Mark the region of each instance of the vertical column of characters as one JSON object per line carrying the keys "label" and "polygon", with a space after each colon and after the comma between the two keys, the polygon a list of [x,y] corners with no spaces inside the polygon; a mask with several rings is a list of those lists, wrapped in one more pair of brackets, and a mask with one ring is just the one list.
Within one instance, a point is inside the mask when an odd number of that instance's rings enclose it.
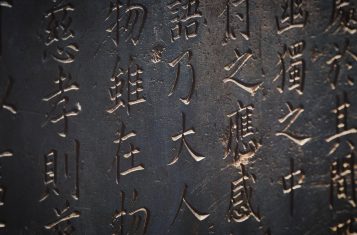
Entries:
{"label": "vertical column of characters", "polygon": [[[104,111],[110,115],[119,115],[120,123],[115,134],[113,142],[116,147],[116,151],[111,166],[108,172],[114,171],[116,184],[121,185],[121,177],[134,177],[137,173],[145,170],[144,164],[136,161],[142,157],[141,148],[134,143],[138,134],[136,130],[126,128],[131,123],[126,123],[124,119],[128,118],[137,111],[135,107],[139,108],[146,102],[145,93],[145,88],[143,84],[145,77],[144,69],[136,55],[131,52],[135,48],[141,43],[141,34],[144,28],[148,12],[146,8],[143,4],[135,3],[129,0],[124,3],[118,0],[112,0],[109,4],[109,12],[105,20],[108,25],[106,30],[119,54],[125,49],[130,52],[128,57],[117,55],[110,80],[109,95],[110,104]],[[124,190],[120,190],[120,207],[114,210],[110,224],[112,230],[112,234],[145,234],[149,225],[150,217],[150,212],[148,208],[137,206],[139,194],[134,187],[129,193]]]}
{"label": "vertical column of characters", "polygon": [[[45,229],[62,234],[72,234],[75,230],[74,221],[80,218],[81,213],[74,205],[80,198],[80,183],[79,179],[80,171],[80,140],[70,134],[70,121],[80,114],[82,110],[80,102],[71,98],[79,92],[80,86],[72,76],[71,71],[71,65],[75,62],[76,57],[80,50],[76,40],[76,34],[73,28],[72,21],[72,16],[75,11],[75,7],[68,1],[53,1],[52,6],[44,15],[45,28],[43,29],[44,41],[44,58],[47,63],[55,64],[58,69],[58,73],[53,75],[53,82],[54,88],[45,96],[42,99],[49,107],[48,111],[45,116],[45,126],[51,125],[58,130],[56,134],[61,142],[70,141],[73,145],[73,150],[69,152],[51,148],[44,154],[43,161],[44,192],[38,202],[45,203],[49,201],[54,201],[59,205],[53,209],[54,213],[53,218],[46,222]],[[72,188],[70,192],[66,189],[68,185]]]}

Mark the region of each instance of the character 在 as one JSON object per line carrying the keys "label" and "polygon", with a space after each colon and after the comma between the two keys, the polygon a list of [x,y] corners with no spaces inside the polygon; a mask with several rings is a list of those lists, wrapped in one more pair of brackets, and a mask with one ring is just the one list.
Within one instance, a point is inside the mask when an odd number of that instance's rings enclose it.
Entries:
{"label": "character \u5728", "polygon": [[[115,163],[116,171],[116,183],[119,184],[120,178],[120,176],[125,176],[127,175],[135,172],[144,170],[144,165],[142,164],[135,164],[135,159],[136,155],[140,153],[140,149],[134,146],[134,144],[129,141],[137,135],[134,131],[126,132],[126,128],[124,124],[122,123],[120,129],[116,132],[116,136],[117,136],[113,142],[117,147],[115,158],[114,157],[113,163]],[[130,167],[126,169],[120,165],[122,165],[122,160],[125,160],[130,161]],[[128,150],[125,150],[124,154],[123,152],[123,145],[126,144],[125,146],[128,146]],[[121,169],[124,168],[124,170]]]}

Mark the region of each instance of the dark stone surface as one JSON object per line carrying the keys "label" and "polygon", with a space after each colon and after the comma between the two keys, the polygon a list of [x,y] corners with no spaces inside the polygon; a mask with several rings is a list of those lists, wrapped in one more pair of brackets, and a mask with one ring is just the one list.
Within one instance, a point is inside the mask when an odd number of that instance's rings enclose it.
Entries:
{"label": "dark stone surface", "polygon": [[[174,41],[171,36],[172,20],[174,16],[168,7],[172,0],[123,0],[119,15],[115,12],[116,1],[87,1],[13,0],[9,7],[1,0],[1,23],[0,96],[2,100],[0,114],[1,187],[6,194],[1,194],[0,219],[5,225],[0,234],[96,234],[178,234],[312,234],[347,234],[353,231],[356,219],[355,158],[357,115],[356,61],[356,0],[274,1],[254,0],[239,1],[207,0],[193,1],[190,8],[180,7],[179,17],[182,28],[180,37]],[[243,108],[252,105],[252,129],[237,141],[231,137],[232,151],[228,154],[230,115],[239,109],[238,100]],[[128,87],[135,88],[135,83],[128,83],[128,70],[135,72],[136,64],[140,66],[144,102],[128,105]],[[125,105],[112,112],[107,111],[116,105],[110,98],[111,77],[118,71],[117,62],[122,70],[122,99]],[[244,179],[239,185],[244,199],[239,210],[247,212],[232,217],[232,182]],[[117,177],[115,158],[119,153],[120,173],[130,168],[131,160],[123,157],[131,148],[137,148],[134,165],[145,169]],[[58,157],[55,167],[56,185],[45,181],[46,163],[51,152]],[[182,131],[184,118],[186,131],[190,129],[196,133],[187,133],[178,160],[173,162],[175,154],[180,150],[180,139],[173,141],[172,137]],[[46,101],[50,94],[61,90],[56,82],[61,70],[66,77],[60,93]],[[135,133],[120,144],[113,143],[125,124],[125,134]],[[126,214],[113,224],[113,215],[120,210],[122,195]],[[118,41],[115,30],[111,33],[106,31],[117,19],[121,28]],[[233,37],[225,43],[227,11]],[[239,65],[243,65],[232,79],[241,83],[240,87],[226,80]],[[344,104],[339,121],[333,111],[338,103]],[[341,162],[340,178],[333,177],[335,162]],[[235,48],[242,56],[233,69],[226,66],[236,59]],[[53,208],[64,209],[67,201],[70,207],[57,218]],[[287,102],[296,109],[286,121],[280,119],[289,113]],[[177,86],[169,96],[179,65],[180,71]],[[288,3],[286,12],[288,19],[281,24],[284,2]],[[75,217],[51,227],[53,222],[70,215]],[[194,8],[199,1],[197,16],[189,20],[183,17],[195,13]],[[188,95],[193,87],[190,101],[185,103],[179,99]],[[256,91],[241,88],[250,85],[257,85]],[[50,121],[66,113],[66,120]],[[285,75],[285,86],[282,92],[278,89]],[[68,125],[65,137],[59,135],[64,129],[65,121]],[[139,214],[138,228],[132,225]],[[294,182],[287,176],[294,172]],[[297,80],[295,88],[289,78]],[[191,155],[186,149],[190,147],[194,151]],[[133,203],[133,192],[138,194]],[[51,12],[56,12],[56,18],[52,18]],[[65,91],[70,83],[73,89]],[[189,206],[197,213],[195,218]],[[337,194],[337,181],[341,192]],[[345,2],[339,9],[338,2]],[[296,187],[290,192],[291,183]],[[332,231],[339,224],[339,231]],[[159,55],[153,59],[153,51]],[[174,62],[182,54],[182,60]],[[330,150],[339,143],[334,152]],[[46,199],[46,188],[50,190]]]}

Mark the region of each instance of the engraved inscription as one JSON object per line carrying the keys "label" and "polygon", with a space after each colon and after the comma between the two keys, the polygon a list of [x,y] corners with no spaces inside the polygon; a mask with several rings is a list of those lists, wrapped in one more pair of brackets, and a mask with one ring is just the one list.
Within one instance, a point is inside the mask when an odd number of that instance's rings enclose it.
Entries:
{"label": "engraved inscription", "polygon": [[232,83],[245,91],[249,93],[253,96],[255,95],[257,91],[260,87],[262,83],[258,83],[250,84],[246,83],[235,78],[235,77],[245,65],[251,58],[253,56],[251,51],[250,49],[245,52],[242,55],[239,50],[237,48],[233,51],[235,51],[235,59],[224,67],[224,71],[225,70],[231,73],[222,81],[225,83]]}
{"label": "engraved inscription", "polygon": [[326,138],[325,137],[325,141],[329,143],[332,141],[333,145],[329,153],[329,155],[333,154],[340,146],[341,142],[341,140],[347,138],[351,135],[356,135],[357,133],[357,128],[355,127],[349,128],[347,124],[348,116],[348,111],[350,107],[350,104],[348,100],[347,93],[344,93],[344,94],[340,96],[336,96],[336,108],[332,110],[336,117],[336,133]]}
{"label": "engraved inscription", "polygon": [[283,189],[284,194],[289,194],[290,196],[290,211],[291,215],[293,215],[294,207],[294,198],[295,190],[301,188],[305,178],[304,172],[301,170],[295,170],[294,167],[294,160],[290,158],[290,172],[287,176],[282,177]]}
{"label": "engraved inscription", "polygon": [[42,100],[51,104],[51,109],[46,115],[47,120],[45,126],[49,122],[53,124],[63,123],[62,131],[58,131],[58,135],[62,137],[66,137],[68,132],[68,119],[78,115],[81,111],[81,106],[79,102],[78,102],[73,105],[69,105],[69,99],[68,92],[75,92],[79,90],[79,86],[76,82],[72,82],[72,78],[70,73],[65,73],[62,67],[59,67],[59,73],[58,77],[54,80],[54,84],[57,86],[55,91],[44,97]]}
{"label": "engraved inscription", "polygon": [[[113,229],[112,235],[131,234],[145,234],[146,232],[150,217],[149,209],[143,207],[135,209],[128,210],[125,204],[125,194],[122,190],[120,193],[120,209],[116,210],[113,215],[111,224],[110,224]],[[135,189],[132,194],[132,204],[134,204],[138,198],[138,194]]]}
{"label": "engraved inscription", "polygon": [[333,6],[332,9],[331,15],[330,22],[328,26],[325,31],[327,32],[329,31],[335,34],[336,33],[340,32],[345,33],[347,33],[351,35],[355,34],[357,30],[357,21],[356,8],[352,7],[350,0],[331,0]]}
{"label": "engraved inscription", "polygon": [[336,200],[342,200],[348,202],[352,207],[356,207],[356,195],[355,182],[356,184],[355,176],[357,172],[356,158],[354,152],[355,147],[351,143],[349,144],[350,150],[348,154],[342,158],[333,161],[331,165],[331,171],[330,194],[330,207],[333,208],[335,207]]}
{"label": "engraved inscription", "polygon": [[179,0],[170,0],[171,2],[166,6],[169,10],[172,17],[170,20],[171,28],[171,43],[179,39],[183,36],[188,40],[197,36],[200,22],[200,18],[202,18],[202,13],[198,10],[199,6],[199,0],[189,0],[185,1]]}
{"label": "engraved inscription", "polygon": [[[70,15],[75,9],[71,4],[67,4],[63,5],[59,5],[54,7],[49,11],[45,15],[46,26],[45,33],[45,44],[50,51],[49,52],[45,51],[45,58],[49,54],[56,61],[63,64],[73,63],[75,59],[76,54],[79,52],[79,48],[77,44],[71,40],[75,37],[75,32],[71,29],[72,23],[72,19]],[[56,47],[49,47],[53,45]]]}
{"label": "engraved inscription", "polygon": [[[129,144],[128,140],[136,136],[136,134],[134,131],[126,132],[124,123],[122,123],[121,126],[120,131],[119,129],[116,133],[117,138],[112,142],[117,145],[117,148],[115,157],[112,164],[116,166],[116,183],[119,184],[120,178],[120,176],[124,176],[135,172],[144,170],[144,166],[143,164],[139,164],[135,165],[135,156],[140,153],[140,149],[134,146],[134,144],[130,142]],[[130,160],[130,165],[129,167],[125,169],[125,168],[121,166],[121,158],[126,159],[128,163]],[[122,148],[123,150],[123,144],[125,144],[128,143],[126,146],[128,146],[127,150],[123,153]],[[124,170],[120,169],[124,168]]]}
{"label": "engraved inscription", "polygon": [[299,117],[304,111],[303,107],[302,106],[295,108],[293,107],[291,103],[287,102],[286,105],[288,109],[289,112],[285,115],[279,119],[279,123],[284,124],[285,122],[285,128],[281,131],[278,132],[274,135],[278,136],[282,136],[287,138],[296,144],[302,146],[309,142],[313,138],[309,137],[305,137],[291,133],[288,129],[294,124]]}
{"label": "engraved inscription", "polygon": [[328,77],[332,89],[335,90],[339,83],[343,79],[347,85],[352,86],[354,85],[354,75],[353,70],[355,67],[357,60],[357,55],[350,47],[350,42],[347,38],[342,45],[336,44],[333,45],[334,49],[334,52],[331,57],[327,58],[326,63],[330,68],[328,75]]}
{"label": "engraved inscription", "polygon": [[177,154],[175,154],[173,160],[167,165],[172,165],[176,163],[179,159],[183,147],[185,147],[189,153],[192,158],[197,162],[201,161],[202,160],[206,158],[195,152],[189,144],[187,140],[186,141],[186,136],[195,134],[194,128],[186,129],[186,118],[184,113],[182,113],[182,130],[177,134],[172,136],[171,138],[173,142],[180,141],[179,146]]}
{"label": "engraved inscription", "polygon": [[142,93],[143,93],[144,89],[142,84],[143,82],[142,78],[143,70],[138,64],[134,62],[133,58],[131,58],[128,65],[126,69],[120,68],[120,59],[118,58],[113,74],[110,80],[112,84],[109,90],[110,98],[112,102],[112,106],[106,111],[109,113],[113,113],[120,108],[126,108],[128,114],[130,114],[131,106],[133,106],[145,102],[146,100]]}
{"label": "engraved inscription", "polygon": [[278,30],[277,33],[280,34],[295,28],[303,28],[305,25],[307,21],[308,16],[308,12],[304,9],[303,4],[303,0],[282,0],[281,8],[282,12],[280,16],[276,16],[276,22]]}
{"label": "engraved inscription", "polygon": [[131,41],[134,46],[138,44],[145,23],[147,12],[146,8],[140,4],[135,4],[131,3],[131,0],[126,0],[126,4],[122,4],[119,0],[114,0],[110,2],[110,6],[108,15],[105,21],[110,21],[110,26],[106,30],[110,35],[113,42],[118,48],[121,36],[126,41]]}
{"label": "engraved inscription", "polygon": [[193,66],[190,62],[192,58],[192,52],[188,50],[179,55],[170,62],[169,61],[169,66],[173,68],[177,67],[176,68],[176,75],[171,87],[170,92],[168,96],[172,96],[175,91],[177,87],[181,73],[182,59],[183,61],[186,57],[186,61],[184,65],[186,65],[186,66],[190,72],[190,79],[191,83],[190,88],[186,97],[182,97],[181,96],[180,101],[186,105],[190,103],[193,92],[195,85],[195,71]]}
{"label": "engraved inscription", "polygon": [[[12,8],[13,4],[12,6],[12,1],[10,0],[1,0],[0,3],[0,17],[2,17],[2,8]],[[2,24],[0,24],[0,59],[2,56],[2,37],[3,39],[2,30]]]}
{"label": "engraved inscription", "polygon": [[224,159],[228,157],[228,156],[232,156],[235,167],[241,164],[247,164],[255,155],[261,146],[256,136],[255,129],[252,123],[252,119],[254,108],[252,105],[248,105],[244,106],[239,100],[236,105],[238,106],[236,111],[227,115],[229,118],[229,125],[227,143],[225,150],[225,155]]}
{"label": "engraved inscription", "polygon": [[241,36],[246,40],[249,40],[250,36],[249,21],[249,0],[226,0],[225,9],[220,16],[225,14],[226,18],[225,22],[226,24],[226,29],[222,45],[226,45],[231,40],[236,40],[237,38],[236,31],[238,31]]}
{"label": "engraved inscription", "polygon": [[[305,47],[304,41],[300,41],[293,44],[288,47],[285,44],[284,48],[283,53],[278,53],[279,59],[278,66],[280,67],[280,71],[278,75],[274,78],[274,82],[280,79],[282,83],[277,88],[280,93],[283,93],[286,85],[287,85],[289,91],[294,90],[300,95],[304,94],[303,93],[305,80],[305,63],[303,59],[303,51]],[[286,58],[289,57],[290,61]]]}
{"label": "engraved inscription", "polygon": [[59,234],[72,234],[75,230],[73,226],[72,225],[72,220],[73,220],[80,217],[81,213],[78,211],[72,209],[68,200],[67,202],[67,199],[63,207],[59,208],[54,208],[54,212],[57,219],[54,221],[44,226],[46,230],[51,230],[58,233]]}
{"label": "engraved inscription", "polygon": [[176,218],[177,218],[179,213],[182,209],[183,204],[185,205],[194,216],[197,220],[202,221],[206,219],[211,215],[207,213],[203,213],[198,211],[187,201],[186,196],[188,186],[186,185],[185,184],[183,191],[180,201],[180,203],[177,211],[173,220],[171,224],[172,226],[175,222]]}
{"label": "engraved inscription", "polygon": [[255,181],[254,177],[248,175],[243,164],[240,164],[238,168],[239,168],[241,176],[238,180],[232,182],[231,187],[231,197],[229,211],[229,221],[233,221],[239,223],[246,221],[250,218],[254,218],[256,221],[260,222],[260,218],[259,213],[253,210],[251,201],[252,193],[252,189],[249,184]]}
{"label": "engraved inscription", "polygon": [[5,92],[0,100],[1,107],[6,110],[13,114],[16,114],[17,112],[15,106],[6,102],[9,97],[12,89],[13,81],[10,77],[7,81],[6,85]]}

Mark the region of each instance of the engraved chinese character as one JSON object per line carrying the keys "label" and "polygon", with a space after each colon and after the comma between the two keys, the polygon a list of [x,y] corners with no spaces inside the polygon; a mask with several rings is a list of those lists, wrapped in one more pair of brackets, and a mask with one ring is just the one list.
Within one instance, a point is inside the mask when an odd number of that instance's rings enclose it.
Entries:
{"label": "engraved chinese character", "polygon": [[300,41],[295,43],[288,47],[285,44],[283,53],[278,53],[279,57],[279,61],[276,65],[280,66],[280,71],[278,75],[274,78],[274,82],[281,78],[281,85],[277,87],[278,91],[283,94],[286,84],[289,91],[294,90],[300,95],[302,95],[304,90],[305,70],[305,63],[303,58],[303,51],[305,47],[304,41]]}
{"label": "engraved chinese character", "polygon": [[280,17],[276,16],[276,22],[278,30],[278,34],[281,34],[289,30],[296,28],[303,28],[305,25],[307,20],[308,14],[303,8],[303,0],[283,0],[283,2],[281,6],[282,12],[281,16]]}
{"label": "engraved chinese character", "polygon": [[202,18],[202,13],[198,10],[199,6],[199,0],[174,0],[167,5],[167,6],[173,16],[170,20],[171,26],[171,43],[181,38],[181,36],[184,36],[186,40],[196,37],[198,34],[199,23],[199,18]]}
{"label": "engraved chinese character", "polygon": [[229,41],[230,40],[236,40],[237,38],[236,32],[235,29],[237,29],[239,33],[245,40],[249,40],[250,35],[249,22],[249,0],[226,0],[226,4],[225,9],[221,14],[222,16],[225,12],[226,18],[226,29],[223,41],[223,45],[226,45]]}
{"label": "engraved chinese character", "polygon": [[348,85],[352,86],[354,83],[354,78],[352,77],[355,73],[352,71],[357,61],[357,54],[350,49],[350,43],[348,39],[346,39],[343,45],[334,44],[334,48],[335,52],[332,56],[326,60],[326,64],[330,67],[328,78],[332,89],[335,90],[339,80],[344,75],[343,79],[345,79]]}
{"label": "engraved chinese character", "polygon": [[[12,1],[8,0],[0,0],[0,17],[2,17],[2,8],[4,7],[8,8],[12,8]],[[2,56],[2,38],[3,38],[2,34],[2,30],[1,25],[3,24],[0,24],[0,59]]]}
{"label": "engraved chinese character", "polygon": [[[14,106],[7,103],[7,99],[10,94],[11,89],[12,85],[12,81],[10,78],[7,82],[6,86],[5,93],[1,99],[0,100],[0,104],[3,109],[8,111],[13,114],[16,114],[17,112]],[[9,150],[4,150],[1,152],[0,150],[0,158],[7,157],[12,157],[13,155],[13,151],[8,149]]]}
{"label": "engraved chinese character", "polygon": [[1,0],[0,3],[0,7],[5,7],[12,8],[12,1],[10,0]]}
{"label": "engraved chinese character", "polygon": [[[113,235],[119,235],[126,234],[128,235],[145,234],[146,232],[149,221],[149,211],[147,208],[143,207],[132,210],[127,211],[125,204],[125,194],[122,190],[120,193],[121,202],[120,200],[120,209],[114,212],[113,217],[111,224],[113,228]],[[138,193],[134,189],[132,200],[132,205],[137,201]]]}
{"label": "engraved chinese character", "polygon": [[[5,195],[7,190],[6,189],[5,184],[4,186],[2,182],[0,184],[0,207],[4,206],[5,204]],[[12,152],[7,151],[0,154],[0,158],[8,158],[13,156]],[[4,228],[6,227],[6,223],[4,221],[0,221],[0,229]],[[2,167],[0,164],[0,179],[2,179],[2,173],[1,171]]]}
{"label": "engraved chinese character", "polygon": [[356,9],[352,7],[350,1],[348,0],[332,0],[333,4],[333,6],[331,15],[331,19],[329,25],[326,29],[326,31],[331,31],[334,33],[341,32],[348,33],[351,35],[355,34],[357,30],[357,22]]}
{"label": "engraved chinese character", "polygon": [[200,155],[193,150],[190,146],[186,139],[188,135],[196,134],[193,128],[187,129],[186,128],[186,120],[185,115],[186,114],[182,113],[182,130],[177,134],[171,137],[172,141],[177,142],[175,141],[180,141],[179,146],[178,152],[175,155],[173,159],[168,165],[172,165],[176,163],[179,159],[180,155],[182,151],[183,146],[185,147],[192,158],[197,162],[198,162],[204,159],[205,157]]}
{"label": "engraved chinese character", "polygon": [[[51,193],[56,196],[60,196],[60,191],[57,184],[59,166],[58,165],[58,154],[57,150],[51,149],[44,157],[44,181],[45,189],[39,201],[41,202],[45,200],[49,197]],[[79,194],[79,164],[80,144],[78,140],[74,140],[74,159],[71,159],[67,153],[64,154],[63,162],[64,168],[64,173],[65,179],[74,178],[74,185],[73,190],[71,195],[73,199],[78,200],[80,195]],[[74,174],[72,177],[69,172],[70,165],[71,161],[75,163],[73,168],[74,170]]]}
{"label": "engraved chinese character", "polygon": [[56,61],[60,63],[66,64],[74,62],[75,56],[79,50],[79,48],[76,43],[66,41],[75,37],[74,31],[71,29],[72,19],[70,16],[70,12],[72,12],[76,9],[70,4],[54,7],[45,14],[46,25],[45,34],[45,44],[47,47],[57,42],[61,42],[61,44],[56,43],[56,47],[51,53],[51,57]]}
{"label": "engraved chinese character", "polygon": [[16,108],[12,105],[7,103],[7,100],[9,97],[12,89],[13,81],[10,77],[7,81],[4,95],[3,96],[0,100],[1,107],[6,110],[13,114],[15,114],[17,113]]}
{"label": "engraved chinese character", "polygon": [[249,84],[239,80],[235,78],[235,77],[239,71],[243,68],[252,56],[252,53],[250,49],[245,52],[245,53],[241,54],[239,50],[235,48],[235,59],[224,67],[224,70],[228,71],[231,73],[222,81],[225,83],[231,82],[240,88],[254,96],[257,91],[260,87],[262,83]]}
{"label": "engraved chinese character", "polygon": [[356,184],[355,175],[357,172],[356,158],[354,152],[355,146],[349,143],[350,150],[348,154],[341,159],[334,160],[332,163],[331,168],[330,194],[330,207],[334,210],[336,200],[343,200],[349,203],[352,207],[356,207],[356,195],[355,182]]}
{"label": "engraved chinese character", "polygon": [[53,192],[57,197],[60,193],[57,187],[57,151],[53,150],[52,149],[49,153],[44,156],[44,169],[45,167],[44,176],[44,183],[46,187],[42,197],[41,197],[40,201],[44,201],[49,196],[50,192]]}
{"label": "engraved chinese character", "polygon": [[293,215],[294,207],[294,198],[295,190],[301,188],[305,178],[304,172],[301,170],[295,170],[294,167],[294,161],[292,158],[290,161],[290,173],[282,178],[283,188],[283,193],[285,194],[289,194],[290,196],[290,211],[291,215]]}
{"label": "engraved chinese character", "polygon": [[13,154],[12,150],[5,150],[7,151],[0,152],[0,158],[5,157],[10,157],[14,156],[14,152]]}
{"label": "engraved chinese character", "polygon": [[239,168],[241,176],[238,180],[232,182],[231,187],[231,197],[229,209],[229,221],[233,221],[239,223],[246,221],[250,218],[254,218],[258,222],[260,222],[260,217],[258,213],[253,210],[251,201],[252,195],[252,187],[249,185],[252,181],[254,184],[255,180],[254,177],[248,175],[243,164],[239,164]]}
{"label": "engraved chinese character", "polygon": [[180,203],[177,211],[173,220],[171,224],[172,226],[175,222],[176,218],[177,218],[179,213],[182,209],[183,204],[186,205],[186,206],[189,210],[194,216],[197,220],[202,221],[203,221],[208,218],[210,214],[206,213],[203,213],[198,211],[188,202],[186,198],[187,188],[188,188],[187,185],[185,185],[183,191],[180,201]]}
{"label": "engraved chinese character", "polygon": [[63,208],[64,209],[54,208],[54,212],[57,218],[55,221],[48,224],[44,226],[46,230],[51,230],[58,233],[59,234],[72,234],[75,230],[73,224],[72,226],[72,221],[80,217],[80,211],[75,210],[71,209],[70,204],[68,200],[66,200],[65,204]]}
{"label": "engraved chinese character", "polygon": [[147,12],[144,6],[140,4],[135,4],[131,3],[131,0],[126,0],[126,4],[122,4],[120,0],[112,0],[110,3],[110,7],[108,15],[105,21],[109,21],[113,22],[106,30],[111,36],[113,43],[117,46],[119,45],[120,37],[125,38],[125,41],[131,41],[134,46],[138,44],[144,25],[146,18]]}
{"label": "engraved chinese character", "polygon": [[251,158],[253,158],[261,146],[261,144],[257,141],[255,132],[256,132],[252,124],[252,119],[254,108],[252,105],[248,105],[244,106],[239,100],[237,103],[238,107],[236,111],[227,115],[229,118],[229,125],[227,143],[225,150],[225,155],[224,159],[230,155],[233,157],[234,165],[247,164]]}
{"label": "engraved chinese character", "polygon": [[57,42],[61,40],[65,41],[69,39],[74,37],[74,33],[71,29],[72,20],[70,16],[69,17],[69,12],[74,11],[74,7],[70,4],[65,4],[67,5],[56,7],[47,12],[46,16],[45,14],[45,19],[47,19],[47,26],[45,31],[46,33],[46,39],[45,43],[47,47],[48,46],[55,42]]}
{"label": "engraved chinese character", "polygon": [[[124,176],[135,172],[144,170],[144,166],[143,164],[139,164],[135,165],[135,155],[139,154],[140,153],[140,149],[136,147],[135,147],[133,143],[129,143],[127,146],[129,147],[127,151],[123,154],[122,153],[123,144],[127,143],[127,139],[128,140],[136,136],[136,133],[133,131],[127,132],[125,130],[126,128],[123,122],[120,129],[116,133],[117,138],[112,142],[115,143],[117,147],[115,158],[114,157],[113,163],[113,165],[115,161],[116,171],[116,183],[119,184],[120,176]],[[130,160],[130,167],[125,170],[121,171],[122,166],[121,165],[121,158],[125,159]]]}
{"label": "engraved chinese character", "polygon": [[58,123],[63,122],[63,126],[62,131],[58,132],[58,135],[62,137],[66,137],[68,132],[68,118],[76,116],[81,112],[81,106],[79,102],[76,103],[73,108],[68,108],[69,99],[68,92],[74,92],[79,90],[79,86],[76,82],[72,82],[71,73],[66,74],[60,66],[59,69],[59,74],[58,78],[56,78],[54,82],[57,87],[55,91],[43,98],[42,100],[50,103],[52,107],[50,111],[46,115],[47,120],[54,124]]}
{"label": "engraved chinese character", "polygon": [[63,47],[59,47],[59,45],[56,50],[56,55],[52,55],[52,58],[56,61],[63,64],[66,64],[74,62],[76,52],[79,52],[79,48],[78,47],[76,44],[68,44]]}
{"label": "engraved chinese character", "polygon": [[346,219],[341,220],[341,221],[330,228],[333,233],[333,234],[340,235],[352,235],[357,233],[357,220],[356,216],[348,216],[348,218]]}
{"label": "engraved chinese character", "polygon": [[187,60],[185,64],[188,69],[190,72],[190,76],[191,84],[190,89],[187,96],[186,97],[182,97],[181,96],[180,101],[187,105],[190,103],[194,88],[195,84],[195,71],[193,66],[190,62],[192,58],[192,52],[188,50],[187,50],[175,58],[170,62],[169,61],[169,66],[173,68],[176,67],[176,76],[172,84],[169,95],[167,96],[171,96],[175,91],[180,78],[181,70],[181,66],[184,65],[181,61],[185,58],[187,58]]}
{"label": "engraved chinese character", "polygon": [[354,128],[349,128],[347,124],[348,116],[348,109],[350,108],[350,104],[348,100],[347,93],[344,93],[343,96],[336,96],[336,108],[331,111],[335,113],[336,119],[336,133],[326,138],[325,141],[329,143],[333,141],[334,144],[329,153],[329,155],[333,154],[340,146],[342,137],[347,137],[351,135],[356,135],[357,133],[357,128],[353,127]]}
{"label": "engraved chinese character", "polygon": [[7,150],[0,153],[0,158],[7,157],[12,157],[13,155],[13,154],[12,150]]}
{"label": "engraved chinese character", "polygon": [[303,107],[301,106],[297,108],[294,108],[288,101],[286,104],[289,112],[278,120],[280,124],[286,123],[286,124],[285,128],[281,131],[278,132],[274,135],[279,136],[283,136],[294,142],[294,143],[299,145],[302,146],[309,142],[312,138],[310,137],[305,137],[297,135],[292,133],[288,130],[296,121],[299,117],[304,111]]}
{"label": "engraved chinese character", "polygon": [[[131,106],[139,104],[145,102],[146,100],[142,93],[144,89],[142,85],[143,81],[141,77],[143,73],[142,68],[136,63],[134,63],[132,57],[126,70],[120,67],[120,63],[119,58],[111,78],[112,85],[109,90],[110,98],[113,104],[107,111],[109,113],[113,113],[117,110],[122,107],[127,109],[127,113],[130,114]],[[126,93],[126,98],[124,98],[124,88]]]}

